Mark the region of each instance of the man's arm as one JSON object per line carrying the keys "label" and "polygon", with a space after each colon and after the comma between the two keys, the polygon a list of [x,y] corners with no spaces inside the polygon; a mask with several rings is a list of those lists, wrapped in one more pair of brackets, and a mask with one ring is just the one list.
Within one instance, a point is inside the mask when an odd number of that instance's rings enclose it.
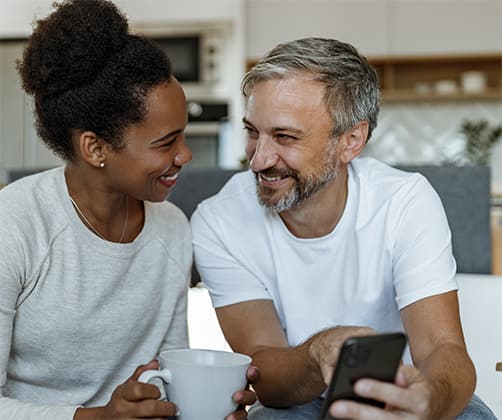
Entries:
{"label": "man's arm", "polygon": [[451,417],[459,414],[468,403],[474,391],[476,380],[474,367],[467,353],[460,321],[457,292],[453,291],[423,299],[401,310],[402,319],[409,338],[410,348],[414,364],[425,377],[431,387],[430,413],[433,418],[446,417]]}
{"label": "man's arm", "polygon": [[330,407],[330,412],[334,417],[365,419],[396,419],[408,416],[421,419],[440,418],[453,418],[463,410],[471,398],[475,385],[475,373],[473,365],[466,351],[459,317],[457,293],[453,291],[420,300],[402,309],[401,314],[409,339],[410,347],[415,366],[401,366],[398,372],[395,385],[368,379],[362,379],[355,384],[355,392],[362,396],[379,400],[387,404],[386,411],[372,406],[343,401],[336,402]]}
{"label": "man's arm", "polygon": [[370,329],[353,327],[338,327],[319,332],[299,346],[289,347],[272,300],[252,300],[215,309],[225,337],[233,350],[250,355],[253,359],[253,365],[257,366],[260,372],[260,380],[252,385],[260,401],[266,406],[283,407],[307,403],[320,396],[325,389],[330,378],[342,344],[347,337],[372,333]]}
{"label": "man's arm", "polygon": [[216,310],[217,315],[224,334],[233,350],[250,355],[253,359],[253,365],[257,366],[260,372],[260,380],[253,385],[260,401],[266,405],[284,407],[309,401],[323,392],[325,385],[319,372],[319,368],[308,355],[308,345],[306,344],[290,349],[272,301],[268,300],[254,300],[226,306]]}

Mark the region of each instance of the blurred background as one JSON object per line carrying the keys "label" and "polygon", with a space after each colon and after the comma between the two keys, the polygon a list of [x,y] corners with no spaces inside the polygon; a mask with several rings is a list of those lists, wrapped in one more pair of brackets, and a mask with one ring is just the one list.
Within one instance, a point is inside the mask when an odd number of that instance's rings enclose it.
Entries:
{"label": "blurred background", "polygon": [[[150,0],[115,0],[116,4],[127,14],[133,31],[149,36],[167,52],[173,61],[175,73],[187,92],[189,116],[187,139],[195,158],[189,169],[216,167],[237,168],[244,154],[244,135],[241,122],[244,106],[239,87],[242,74],[258,59],[277,43],[307,36],[332,37],[354,44],[377,69],[382,89],[382,104],[378,126],[364,153],[392,164],[468,165],[473,164],[490,165],[492,177],[491,186],[494,248],[500,249],[502,225],[502,139],[502,0]],[[15,64],[31,31],[34,18],[45,16],[51,9],[52,0],[1,0],[0,5],[0,183],[7,183],[9,171],[22,168],[38,168],[54,166],[60,163],[38,139],[33,126],[32,102],[21,90]],[[500,256],[494,259],[494,270],[502,270]]]}

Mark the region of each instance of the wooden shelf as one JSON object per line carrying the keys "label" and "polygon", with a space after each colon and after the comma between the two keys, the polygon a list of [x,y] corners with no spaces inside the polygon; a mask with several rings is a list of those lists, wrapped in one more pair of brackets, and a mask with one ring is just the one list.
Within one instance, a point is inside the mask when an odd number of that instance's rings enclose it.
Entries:
{"label": "wooden shelf", "polygon": [[[502,100],[502,54],[486,54],[482,55],[442,56],[394,56],[369,58],[369,62],[373,65],[378,74],[380,82],[383,102],[412,101],[461,101],[484,100]],[[486,88],[478,92],[471,93],[462,92],[462,74],[469,71],[475,71],[483,74],[486,81]],[[436,93],[436,82],[447,81],[455,84],[453,93],[445,94]],[[420,92],[420,88],[426,92]]]}
{"label": "wooden shelf", "polygon": [[[369,62],[377,71],[381,89],[381,98],[383,103],[401,102],[425,102],[470,101],[502,101],[502,54],[480,54],[478,55],[466,55],[444,56],[435,55],[425,56],[402,56],[368,57]],[[468,93],[462,91],[462,74],[468,71],[474,71],[481,72],[486,77],[486,88],[480,92]],[[435,83],[441,80],[453,81],[456,86],[455,92],[448,94],[440,94],[435,91]],[[418,84],[427,87],[427,92],[421,93],[417,90]],[[248,60],[246,66],[248,70],[255,64],[256,60]]]}
{"label": "wooden shelf", "polygon": [[463,101],[486,100],[502,100],[502,89],[492,88],[478,93],[465,93],[460,91],[450,94],[440,94],[432,92],[431,93],[423,94],[418,93],[414,90],[408,89],[392,90],[394,89],[382,89],[381,94],[382,102],[386,103],[399,102],[410,102],[421,101],[425,102],[429,101],[434,102]]}

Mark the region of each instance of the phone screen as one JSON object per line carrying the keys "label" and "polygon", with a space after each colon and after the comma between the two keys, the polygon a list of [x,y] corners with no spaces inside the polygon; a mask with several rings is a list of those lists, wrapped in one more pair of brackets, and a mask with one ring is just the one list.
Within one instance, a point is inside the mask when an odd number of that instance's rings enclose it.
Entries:
{"label": "phone screen", "polygon": [[339,358],[321,411],[321,419],[332,419],[328,412],[329,407],[334,400],[347,399],[383,407],[384,403],[354,395],[353,386],[358,379],[365,378],[370,378],[388,382],[393,382],[406,345],[406,337],[402,332],[356,337],[349,338],[345,341],[340,352]]}

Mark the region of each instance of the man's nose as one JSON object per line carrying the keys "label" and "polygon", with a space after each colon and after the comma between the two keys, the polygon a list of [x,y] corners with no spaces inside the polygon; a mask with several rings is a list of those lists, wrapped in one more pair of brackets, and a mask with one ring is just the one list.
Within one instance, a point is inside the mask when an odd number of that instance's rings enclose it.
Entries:
{"label": "man's nose", "polygon": [[255,149],[250,161],[250,165],[251,169],[255,172],[259,172],[272,167],[275,166],[278,161],[278,157],[276,149],[273,140],[266,136],[262,136],[257,140]]}

